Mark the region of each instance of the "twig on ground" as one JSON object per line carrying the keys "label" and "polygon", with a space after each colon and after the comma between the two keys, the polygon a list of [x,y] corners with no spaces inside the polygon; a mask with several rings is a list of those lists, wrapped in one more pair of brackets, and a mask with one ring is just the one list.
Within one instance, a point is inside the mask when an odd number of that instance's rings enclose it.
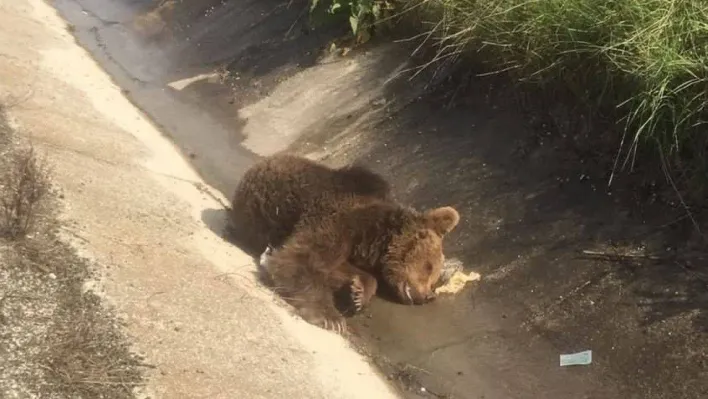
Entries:
{"label": "twig on ground", "polygon": [[702,232],[700,226],[689,207],[684,200],[684,199],[675,183],[669,166],[664,155],[663,149],[660,148],[660,157],[663,171],[667,180],[670,184],[682,206],[686,213],[690,219],[696,231],[701,237],[705,239],[705,237]]}
{"label": "twig on ground", "polygon": [[658,261],[661,260],[667,260],[669,257],[662,257],[654,255],[644,254],[624,254],[607,252],[603,251],[583,250],[582,254],[590,257],[601,258],[610,260],[627,259],[638,259]]}

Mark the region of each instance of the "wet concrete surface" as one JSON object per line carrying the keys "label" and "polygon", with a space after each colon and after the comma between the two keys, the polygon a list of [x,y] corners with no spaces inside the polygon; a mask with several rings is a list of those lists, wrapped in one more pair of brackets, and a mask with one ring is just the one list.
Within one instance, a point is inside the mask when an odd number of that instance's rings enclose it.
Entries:
{"label": "wet concrete surface", "polygon": [[[320,155],[333,164],[354,160],[363,161],[390,178],[400,200],[422,207],[454,205],[464,218],[445,244],[447,255],[461,258],[467,267],[482,274],[483,281],[454,298],[448,297],[423,307],[406,307],[378,300],[367,314],[352,320],[358,342],[411,398],[699,398],[708,396],[708,276],[696,261],[651,261],[644,257],[624,257],[620,263],[578,257],[582,250],[631,252],[640,249],[674,253],[682,236],[673,227],[681,211],[661,208],[628,208],[604,191],[605,171],[588,157],[583,163],[553,134],[531,129],[521,113],[500,99],[487,84],[478,83],[477,94],[451,105],[430,96],[421,96],[422,83],[395,76],[409,67],[407,44],[373,46],[345,57],[319,56],[339,30],[305,31],[302,2],[262,1],[164,1],[156,14],[154,1],[58,0],[53,3],[74,27],[74,34],[127,93],[178,146],[210,184],[229,196],[245,169],[257,158],[283,149]],[[592,366],[560,368],[559,354],[593,349]]]}
{"label": "wet concrete surface", "polygon": [[152,118],[164,134],[168,135],[184,154],[189,157],[202,176],[209,176],[208,182],[221,190],[226,190],[256,156],[238,144],[244,139],[238,132],[238,119],[227,117],[210,107],[199,107],[198,100],[188,93],[172,89],[167,83],[180,80],[182,76],[194,76],[191,72],[172,67],[168,62],[169,55],[161,48],[140,46],[130,38],[126,25],[130,26],[135,11],[129,2],[79,2],[59,0],[54,5],[61,10],[62,16],[74,26],[74,32],[81,45],[88,49],[101,65],[127,93],[136,106],[151,116],[158,116]]}

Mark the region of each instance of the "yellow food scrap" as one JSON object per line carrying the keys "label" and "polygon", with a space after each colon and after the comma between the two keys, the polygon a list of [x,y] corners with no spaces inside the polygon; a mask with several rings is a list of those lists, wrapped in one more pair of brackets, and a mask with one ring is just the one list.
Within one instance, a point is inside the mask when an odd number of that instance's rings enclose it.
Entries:
{"label": "yellow food scrap", "polygon": [[482,278],[480,274],[473,272],[466,274],[460,271],[456,271],[447,283],[437,288],[435,291],[438,294],[444,293],[455,294],[462,290],[467,282],[480,280],[478,279]]}

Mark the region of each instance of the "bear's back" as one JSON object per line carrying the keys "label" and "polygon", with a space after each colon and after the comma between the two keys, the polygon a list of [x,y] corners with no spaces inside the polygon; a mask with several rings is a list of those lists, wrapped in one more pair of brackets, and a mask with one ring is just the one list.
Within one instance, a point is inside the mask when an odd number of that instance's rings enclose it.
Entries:
{"label": "bear's back", "polygon": [[351,196],[370,198],[388,198],[390,194],[390,186],[382,177],[361,166],[357,165],[334,169],[306,158],[288,154],[278,154],[267,158],[255,165],[246,172],[235,194],[232,204],[232,220],[234,224],[242,224],[245,235],[249,231],[267,238],[261,238],[254,245],[259,251],[263,240],[268,241],[265,245],[279,246],[291,233],[304,214],[324,216],[337,210],[340,198]]}

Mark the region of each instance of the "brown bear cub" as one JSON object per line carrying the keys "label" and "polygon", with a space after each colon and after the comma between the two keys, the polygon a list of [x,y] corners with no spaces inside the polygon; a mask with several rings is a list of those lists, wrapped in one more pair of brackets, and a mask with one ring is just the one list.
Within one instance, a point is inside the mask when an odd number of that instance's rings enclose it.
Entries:
{"label": "brown bear cub", "polygon": [[459,222],[459,213],[449,206],[420,212],[389,201],[349,195],[322,197],[334,212],[307,214],[298,225],[290,238],[265,259],[263,266],[270,285],[310,323],[339,331],[344,330],[345,324],[341,309],[335,302],[335,295],[343,290],[348,291],[356,312],[366,306],[377,290],[377,280],[403,304],[422,304],[435,298],[434,288],[440,276],[444,261],[443,239]]}
{"label": "brown bear cub", "polygon": [[389,199],[391,190],[388,183],[380,176],[360,166],[352,165],[334,169],[302,157],[286,154],[279,154],[268,157],[251,167],[244,175],[233,197],[227,232],[232,241],[251,256],[258,257],[269,247],[279,247],[291,233],[308,207],[318,206],[316,198],[324,194],[352,194],[381,199]]}
{"label": "brown bear cub", "polygon": [[459,223],[459,214],[454,208],[446,207],[421,212],[399,205],[391,199],[389,186],[383,178],[361,167],[329,168],[303,158],[289,155],[276,155],[256,165],[245,174],[234,197],[230,223],[234,240],[255,257],[268,248],[275,248],[261,263],[263,275],[268,283],[309,322],[329,329],[342,330],[345,325],[342,306],[336,300],[343,294],[347,307],[356,312],[365,307],[381,285],[402,302],[408,304],[422,304],[434,298],[434,286],[439,279],[444,259],[442,247],[443,238]]}

